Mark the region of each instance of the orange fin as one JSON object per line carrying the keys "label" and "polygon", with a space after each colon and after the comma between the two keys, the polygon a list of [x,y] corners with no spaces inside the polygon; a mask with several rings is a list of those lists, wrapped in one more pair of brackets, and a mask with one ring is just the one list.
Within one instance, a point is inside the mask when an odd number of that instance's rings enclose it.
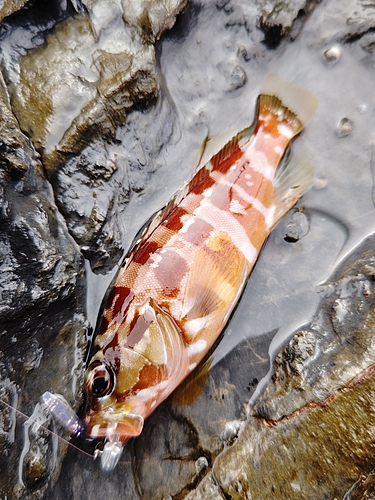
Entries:
{"label": "orange fin", "polygon": [[219,232],[207,241],[207,246],[197,251],[188,278],[185,297],[183,305],[182,320],[185,321],[184,328],[189,343],[194,341],[195,337],[205,328],[207,323],[218,315],[223,317],[232,310],[243,288],[248,272],[246,260],[233,243],[227,233]]}
{"label": "orange fin", "polygon": [[212,356],[197,367],[176,389],[172,394],[171,399],[172,403],[180,405],[190,405],[200,396],[207,382],[213,360]]}

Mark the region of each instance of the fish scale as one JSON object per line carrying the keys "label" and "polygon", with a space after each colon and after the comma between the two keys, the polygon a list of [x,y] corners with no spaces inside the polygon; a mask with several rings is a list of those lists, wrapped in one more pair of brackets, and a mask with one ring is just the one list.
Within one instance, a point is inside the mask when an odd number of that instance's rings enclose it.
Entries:
{"label": "fish scale", "polygon": [[105,439],[102,467],[108,470],[116,465],[123,445],[129,438],[140,434],[145,418],[171,393],[205,356],[220,336],[239,298],[266,237],[280,218],[290,209],[312,181],[312,167],[304,162],[299,166],[291,162],[280,172],[276,169],[292,138],[299,134],[316,110],[316,100],[308,91],[299,88],[274,75],[269,75],[265,81],[259,103],[255,126],[216,140],[218,145],[215,152],[215,140],[206,141],[200,164],[192,179],[152,221],[137,241],[120,270],[108,300],[94,343],[85,379],[86,401],[84,424],[86,437]]}

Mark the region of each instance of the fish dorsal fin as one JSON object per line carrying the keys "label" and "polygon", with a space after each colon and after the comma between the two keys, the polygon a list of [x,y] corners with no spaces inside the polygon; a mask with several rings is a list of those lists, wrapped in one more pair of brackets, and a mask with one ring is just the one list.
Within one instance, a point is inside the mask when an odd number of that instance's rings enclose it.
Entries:
{"label": "fish dorsal fin", "polygon": [[181,319],[184,323],[184,332],[188,343],[193,342],[197,336],[207,325],[214,318],[220,321],[226,320],[226,314],[232,310],[244,285],[248,271],[246,260],[233,243],[227,233],[219,232],[209,239],[206,247],[202,248],[197,251],[189,273],[183,305]]}
{"label": "fish dorsal fin", "polygon": [[207,136],[201,148],[197,163],[194,169],[194,176],[214,158],[218,161],[223,161],[233,153],[240,145],[251,137],[254,127],[253,125],[245,127],[236,128],[211,137]]}
{"label": "fish dorsal fin", "polygon": [[132,242],[124,260],[121,267],[127,268],[126,267],[136,252],[151,235],[161,223],[171,213],[181,200],[177,198],[180,192],[179,190],[165,206],[153,214],[143,225],[136,235]]}
{"label": "fish dorsal fin", "polygon": [[249,126],[241,129],[233,129],[229,131],[211,138],[207,137],[204,141],[201,150],[197,156],[196,163],[191,179],[185,182],[164,207],[153,214],[146,222],[138,232],[131,245],[123,264],[125,267],[132,257],[140,247],[150,236],[165,218],[166,219],[175,208],[186,196],[189,192],[202,182],[202,181],[212,170],[211,160],[215,159],[215,162],[222,162],[227,158],[240,146],[250,138],[254,127]]}
{"label": "fish dorsal fin", "polygon": [[269,225],[270,229],[274,227],[279,220],[288,212],[311,184],[314,175],[313,166],[308,160],[299,158],[293,158],[281,167],[283,168],[277,170],[274,182],[274,194],[272,220],[271,220]]}

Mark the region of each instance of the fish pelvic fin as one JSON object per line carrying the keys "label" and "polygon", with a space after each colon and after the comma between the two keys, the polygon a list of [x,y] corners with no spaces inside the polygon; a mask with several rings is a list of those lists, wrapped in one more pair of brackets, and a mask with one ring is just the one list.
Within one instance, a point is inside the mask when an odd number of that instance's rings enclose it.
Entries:
{"label": "fish pelvic fin", "polygon": [[274,197],[270,220],[268,222],[268,226],[270,231],[276,224],[295,204],[312,183],[314,172],[312,164],[307,160],[303,158],[293,158],[287,162],[286,166],[277,172],[274,182]]}
{"label": "fish pelvic fin", "polygon": [[299,134],[306,125],[312,118],[317,110],[318,104],[317,98],[308,90],[297,86],[287,81],[275,74],[269,73],[265,79],[262,89],[259,102],[259,116],[264,116],[270,113],[276,117],[278,123],[285,122],[292,128],[294,135]]}

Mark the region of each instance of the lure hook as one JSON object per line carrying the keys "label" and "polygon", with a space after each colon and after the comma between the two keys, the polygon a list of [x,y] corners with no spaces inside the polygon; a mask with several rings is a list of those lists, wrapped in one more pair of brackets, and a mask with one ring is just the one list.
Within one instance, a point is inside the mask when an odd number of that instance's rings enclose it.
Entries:
{"label": "lure hook", "polygon": [[119,440],[119,436],[117,434],[112,438],[111,436],[110,440],[106,441],[104,445],[103,450],[96,448],[94,454],[94,460],[100,456],[101,460],[101,466],[102,470],[108,472],[113,470],[116,466],[122,454],[123,448],[123,443]]}

